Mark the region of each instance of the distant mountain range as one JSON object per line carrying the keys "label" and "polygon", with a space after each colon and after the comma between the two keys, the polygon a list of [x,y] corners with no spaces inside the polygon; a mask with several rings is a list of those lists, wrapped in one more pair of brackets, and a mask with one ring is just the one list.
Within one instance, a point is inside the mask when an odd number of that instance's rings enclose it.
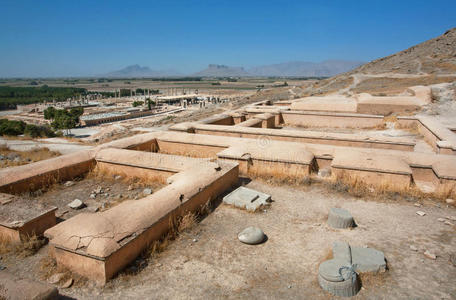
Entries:
{"label": "distant mountain range", "polygon": [[170,77],[183,76],[179,72],[172,70],[153,70],[148,67],[142,67],[137,64],[128,66],[120,70],[115,71],[102,75],[102,77],[121,78],[146,77]]}
{"label": "distant mountain range", "polygon": [[270,76],[285,77],[328,77],[349,71],[362,65],[364,62],[356,61],[334,60],[327,60],[320,63],[297,61],[254,67],[246,70],[242,67],[235,67],[215,64],[211,64],[205,69],[192,74],[182,74],[173,70],[153,70],[148,67],[142,67],[138,65],[129,66],[120,70],[111,72],[102,76],[107,77],[129,78],[134,77],[177,77],[182,76],[205,77],[266,77]]}
{"label": "distant mountain range", "polygon": [[225,65],[209,64],[208,68],[205,69],[196,73],[192,74],[192,76],[199,77],[245,77],[252,76],[252,75],[245,71],[243,67],[230,67]]}

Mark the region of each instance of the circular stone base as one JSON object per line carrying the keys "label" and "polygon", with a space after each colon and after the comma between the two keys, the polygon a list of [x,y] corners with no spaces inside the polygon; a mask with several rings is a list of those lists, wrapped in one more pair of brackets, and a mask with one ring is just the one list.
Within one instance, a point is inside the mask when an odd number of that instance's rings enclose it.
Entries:
{"label": "circular stone base", "polygon": [[359,292],[360,288],[360,284],[356,273],[353,273],[354,279],[352,278],[343,281],[335,282],[329,281],[325,279],[320,275],[318,275],[318,281],[322,289],[336,296],[346,297],[350,297],[354,296]]}

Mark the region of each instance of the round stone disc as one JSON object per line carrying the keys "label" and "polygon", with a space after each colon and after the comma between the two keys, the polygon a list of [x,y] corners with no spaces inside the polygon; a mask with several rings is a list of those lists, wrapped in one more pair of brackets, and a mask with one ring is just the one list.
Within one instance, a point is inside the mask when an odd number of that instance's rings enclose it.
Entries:
{"label": "round stone disc", "polygon": [[264,241],[265,237],[265,236],[263,232],[260,228],[251,226],[245,229],[238,234],[238,238],[241,242],[252,245],[258,244]]}
{"label": "round stone disc", "polygon": [[345,270],[350,267],[347,261],[340,259],[332,259],[324,262],[320,264],[319,269],[319,273],[325,280],[333,282],[340,282],[345,280],[344,275],[346,273]]}

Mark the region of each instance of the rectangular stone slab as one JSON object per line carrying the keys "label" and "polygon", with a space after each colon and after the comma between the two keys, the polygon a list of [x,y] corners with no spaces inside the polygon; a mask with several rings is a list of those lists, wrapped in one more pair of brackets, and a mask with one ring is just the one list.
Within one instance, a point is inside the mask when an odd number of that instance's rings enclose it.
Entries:
{"label": "rectangular stone slab", "polygon": [[223,198],[223,202],[227,204],[232,205],[236,207],[245,209],[249,211],[255,211],[261,207],[268,205],[271,199],[271,196],[245,187],[240,187]]}

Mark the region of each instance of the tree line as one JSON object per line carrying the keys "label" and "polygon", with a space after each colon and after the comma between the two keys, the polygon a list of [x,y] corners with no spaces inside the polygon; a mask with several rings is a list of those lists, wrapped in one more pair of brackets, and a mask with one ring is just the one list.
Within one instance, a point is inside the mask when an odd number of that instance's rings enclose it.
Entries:
{"label": "tree line", "polygon": [[32,104],[51,100],[64,101],[69,98],[83,94],[87,94],[87,90],[83,88],[61,87],[50,87],[46,85],[39,87],[18,87],[0,86],[0,110],[11,109],[16,109],[18,104]]}

